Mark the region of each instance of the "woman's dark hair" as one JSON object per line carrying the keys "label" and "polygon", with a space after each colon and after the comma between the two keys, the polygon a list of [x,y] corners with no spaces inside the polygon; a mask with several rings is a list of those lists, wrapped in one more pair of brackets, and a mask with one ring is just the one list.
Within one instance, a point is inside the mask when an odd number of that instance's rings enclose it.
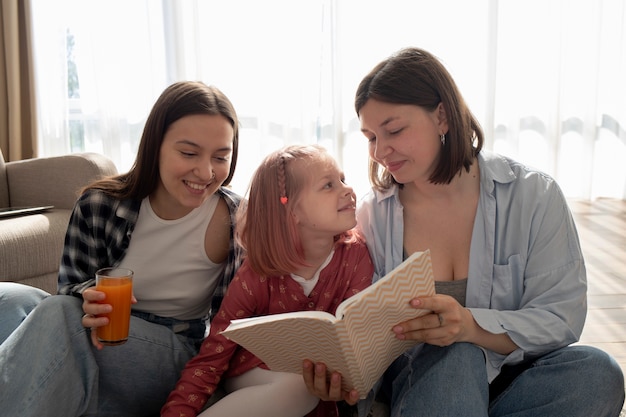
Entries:
{"label": "woman's dark hair", "polygon": [[86,187],[83,191],[90,189],[99,189],[119,199],[142,199],[148,196],[156,189],[159,179],[159,153],[166,132],[173,123],[186,116],[202,114],[213,115],[222,115],[229,121],[233,129],[233,139],[231,163],[228,177],[221,185],[228,185],[234,174],[237,160],[238,150],[239,124],[236,112],[231,102],[220,90],[213,86],[208,86],[201,82],[183,81],[172,84],[164,90],[155,103],[146,121],[134,164],[127,173],[99,180]]}
{"label": "woman's dark hair", "polygon": [[[358,86],[355,99],[355,108],[357,115],[368,100],[373,99],[388,103],[416,105],[428,111],[434,111],[441,102],[447,118],[448,130],[439,162],[429,179],[434,184],[448,184],[463,168],[468,171],[475,157],[482,148],[484,139],[482,130],[477,120],[470,111],[450,74],[436,57],[426,51],[416,48],[405,48],[378,64],[364,78]],[[391,174],[370,158],[369,180],[376,189],[386,189],[396,183]]]}

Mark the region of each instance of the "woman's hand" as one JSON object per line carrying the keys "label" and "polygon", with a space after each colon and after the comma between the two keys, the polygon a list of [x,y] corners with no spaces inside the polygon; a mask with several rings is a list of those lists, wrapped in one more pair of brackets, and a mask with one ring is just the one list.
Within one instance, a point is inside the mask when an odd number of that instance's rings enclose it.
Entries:
{"label": "woman's hand", "polygon": [[303,365],[303,374],[304,380],[309,392],[324,401],[336,401],[345,400],[348,404],[352,405],[356,404],[359,398],[358,392],[354,389],[350,391],[343,391],[341,388],[341,374],[337,372],[332,373],[329,380],[327,380],[327,374],[326,365],[322,363],[315,364],[309,360],[304,360]]}
{"label": "woman's hand", "polygon": [[446,295],[433,295],[435,296],[412,299],[410,303],[414,308],[428,310],[432,313],[397,324],[393,329],[399,339],[408,339],[439,346],[447,346],[457,342],[470,341],[472,333],[477,326],[470,311],[460,305],[453,297]]}
{"label": "woman's hand", "polygon": [[494,334],[485,330],[478,325],[469,309],[462,306],[452,297],[447,295],[433,295],[435,296],[412,299],[410,303],[415,308],[428,310],[432,313],[397,324],[393,329],[399,339],[409,339],[438,346],[447,346],[457,342],[469,342],[503,355],[507,355],[519,348],[506,333]]}
{"label": "woman's hand", "polygon": [[[94,288],[88,288],[82,293],[83,299],[83,310],[85,313],[81,320],[83,327],[91,329],[91,340],[93,345],[99,350],[100,350],[104,347],[97,338],[96,329],[109,323],[108,317],[98,315],[109,313],[112,311],[112,305],[104,303],[106,296],[105,292],[98,291]],[[134,305],[137,301],[133,294],[131,302]]]}

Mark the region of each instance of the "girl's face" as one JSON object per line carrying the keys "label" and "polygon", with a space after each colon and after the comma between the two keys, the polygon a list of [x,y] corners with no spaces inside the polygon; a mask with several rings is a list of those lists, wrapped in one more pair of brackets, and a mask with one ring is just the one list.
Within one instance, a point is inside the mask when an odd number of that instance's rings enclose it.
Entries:
{"label": "girl's face", "polygon": [[332,157],[324,156],[313,161],[307,160],[297,160],[293,162],[294,174],[306,179],[303,183],[303,188],[298,194],[297,202],[293,209],[303,241],[318,236],[322,238],[331,238],[352,228],[356,225],[355,211],[356,207],[356,197],[352,188],[346,184],[344,175]]}
{"label": "girl's face", "polygon": [[434,111],[430,112],[419,106],[387,103],[370,98],[361,109],[359,114],[362,131],[369,141],[369,151],[370,157],[388,170],[397,182],[402,184],[418,181],[427,181],[439,160],[442,145],[440,139],[441,134],[447,133],[448,128],[445,118],[445,113],[441,104]]}
{"label": "girl's face", "polygon": [[198,207],[216,191],[228,176],[231,162],[234,131],[228,119],[221,115],[210,115],[203,114],[185,116],[171,124],[166,132],[160,149],[159,162],[160,181],[155,191],[150,197],[151,205],[159,217],[166,219],[177,219],[187,214],[193,209]]}

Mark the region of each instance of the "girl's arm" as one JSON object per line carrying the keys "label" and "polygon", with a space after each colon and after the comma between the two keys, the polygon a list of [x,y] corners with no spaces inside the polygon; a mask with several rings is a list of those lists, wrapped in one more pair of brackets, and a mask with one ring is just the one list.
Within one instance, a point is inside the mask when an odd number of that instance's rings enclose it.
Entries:
{"label": "girl's arm", "polygon": [[231,319],[251,317],[257,309],[255,300],[258,295],[252,296],[242,276],[251,272],[244,261],[244,263],[229,286],[221,304],[220,308],[210,324],[210,333],[204,341],[198,354],[187,363],[174,389],[168,397],[166,402],[161,411],[161,416],[168,416],[177,417],[181,415],[195,416],[201,411],[207,401],[217,388],[220,381],[230,366],[231,359],[240,346],[220,334],[230,323]]}

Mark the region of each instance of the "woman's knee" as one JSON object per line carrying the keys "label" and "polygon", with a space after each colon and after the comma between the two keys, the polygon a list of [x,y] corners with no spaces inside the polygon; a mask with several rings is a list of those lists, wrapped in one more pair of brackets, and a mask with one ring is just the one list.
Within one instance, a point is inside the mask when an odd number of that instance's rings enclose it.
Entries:
{"label": "woman's knee", "polygon": [[585,375],[585,378],[589,380],[587,376],[596,375],[595,381],[604,381],[599,388],[600,391],[612,390],[614,393],[623,397],[624,391],[624,375],[620,366],[614,358],[604,351],[591,346],[575,345],[568,348],[572,353],[580,358],[577,365],[581,375]]}
{"label": "woman's knee", "polygon": [[38,288],[22,284],[10,282],[2,282],[0,285],[0,306],[7,306],[18,307],[22,310],[29,312],[31,310],[50,294]]}
{"label": "woman's knee", "polygon": [[554,370],[561,369],[561,385],[567,387],[571,391],[575,391],[576,387],[585,386],[587,398],[593,398],[596,404],[614,405],[619,404],[619,409],[624,400],[624,375],[622,369],[612,356],[601,350],[592,346],[572,345],[550,353],[537,360],[534,366],[539,365],[538,369],[544,368],[551,369],[550,375],[555,375]]}
{"label": "woman's knee", "polygon": [[487,379],[484,353],[476,345],[468,343],[457,343],[444,347],[440,347],[432,345],[424,345],[419,354],[410,356],[406,361],[396,361],[387,376],[387,381],[392,381],[393,392],[405,391],[408,385],[422,388],[423,383],[429,386],[449,386],[453,384],[467,385],[469,381],[474,381],[473,386],[483,385],[487,387]]}
{"label": "woman's knee", "polygon": [[[425,345],[420,353],[411,359],[410,365],[401,370],[386,388],[386,393],[391,400],[392,415],[411,415],[411,410],[421,410],[421,415],[464,415],[468,416],[485,415],[488,405],[488,382],[485,365],[485,358],[482,350],[475,345],[467,343],[456,343],[449,346],[443,347]],[[454,401],[450,401],[448,392],[464,392],[463,396],[454,397]]]}
{"label": "woman's knee", "polygon": [[623,374],[620,367],[614,358],[604,351],[593,346],[579,345],[572,345],[550,353],[539,359],[540,363],[544,363],[548,364],[555,363],[573,363],[577,369],[585,371],[585,375],[597,373],[623,379]]}
{"label": "woman's knee", "polygon": [[49,294],[44,291],[37,288],[22,284],[7,282],[2,282],[0,285],[0,316],[2,320],[0,327],[0,344],[19,327],[26,318]]}
{"label": "woman's knee", "polygon": [[485,356],[482,350],[476,345],[469,343],[455,343],[445,347],[440,347],[432,345],[425,345],[419,357],[412,361],[415,365],[419,365],[426,357],[428,362],[434,366],[448,368],[452,370],[461,371],[462,367],[473,373],[476,369],[484,369],[485,360]]}
{"label": "woman's knee", "polygon": [[59,325],[67,329],[78,327],[82,329],[81,319],[83,314],[82,307],[82,300],[72,296],[64,295],[55,295],[44,298],[32,312],[29,320],[39,323],[47,327],[55,327],[55,325]]}

